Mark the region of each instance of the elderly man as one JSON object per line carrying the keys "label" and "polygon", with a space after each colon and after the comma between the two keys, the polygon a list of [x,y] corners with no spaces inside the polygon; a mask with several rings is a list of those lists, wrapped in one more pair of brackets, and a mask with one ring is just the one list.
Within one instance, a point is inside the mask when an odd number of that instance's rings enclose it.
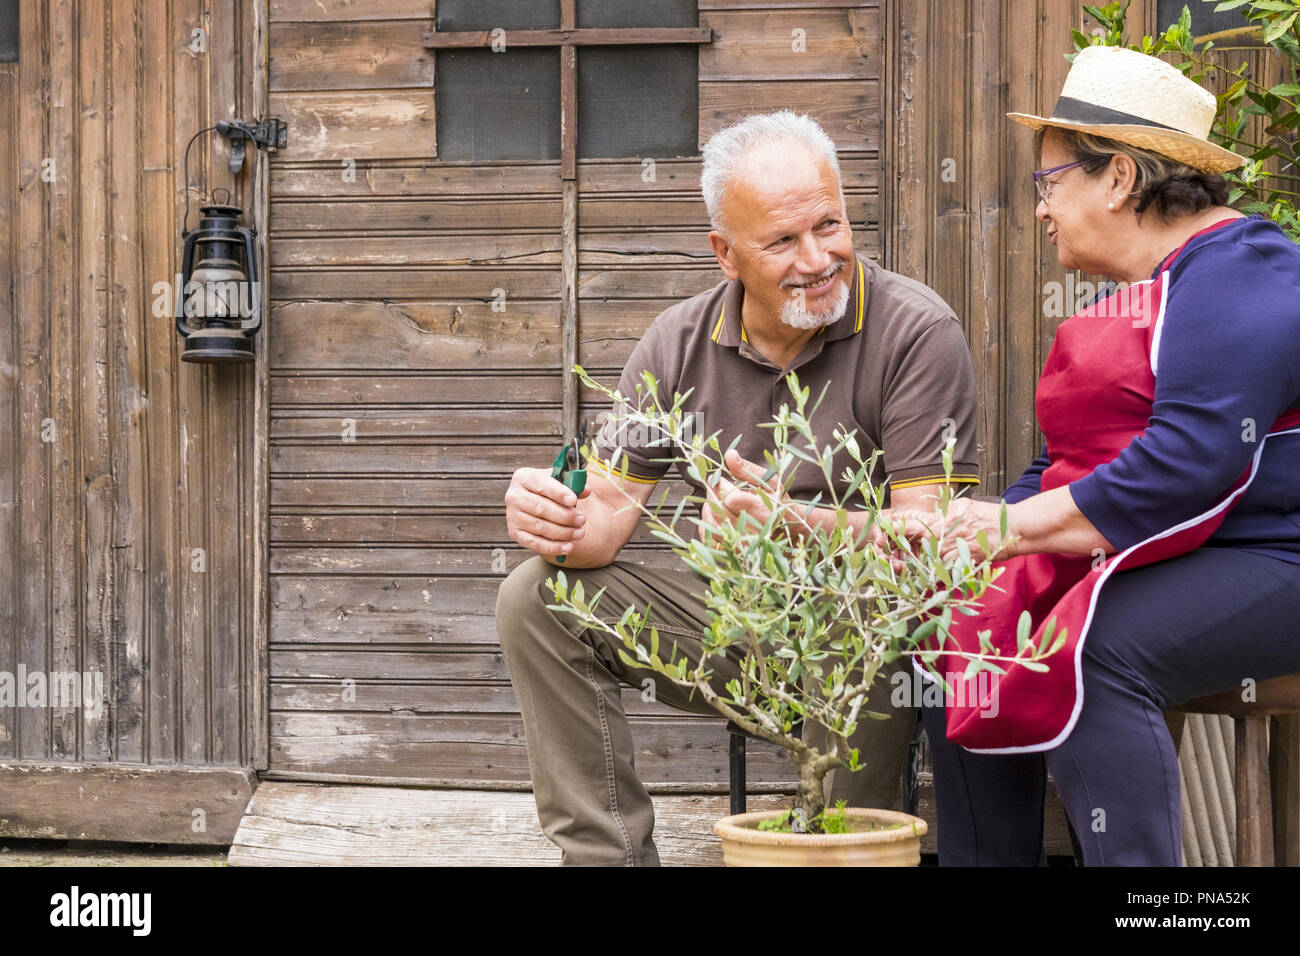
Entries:
{"label": "elderly man", "polygon": [[[708,236],[726,281],[661,313],[638,344],[622,374],[619,392],[632,397],[644,369],[656,376],[662,397],[694,388],[688,404],[705,434],[720,430],[722,446],[741,436],[726,464],[740,478],[749,462],[761,462],[768,431],[757,427],[791,399],[784,376],[794,370],[814,397],[832,383],[812,422],[817,434],[829,438],[835,424],[855,430],[864,456],[879,447],[893,507],[920,506],[944,481],[941,452],[949,433],[957,436],[953,483],[977,484],[974,373],[963,332],[951,309],[928,288],[855,255],[834,144],[813,120],[786,111],[754,116],[716,134],[704,149],[702,189],[713,229]],[[660,570],[616,559],[639,520],[626,495],[644,503],[667,470],[664,448],[624,447],[626,472],[611,470],[610,456],[623,444],[613,421],[595,439],[586,490],[577,497],[542,468],[519,468],[505,497],[511,538],[536,553],[503,582],[497,602],[497,628],[523,718],[533,786],[543,832],[562,849],[564,864],[656,865],[651,798],[634,770],[632,734],[621,702],[620,683],[638,686],[651,672],[624,665],[616,640],[545,608],[552,600],[545,584],[562,554],[567,577],[582,580],[589,595],[605,587],[602,609],[651,606],[650,622],[694,660],[708,619],[703,595],[708,582],[690,570]],[[854,741],[865,769],[833,773],[828,796],[857,806],[898,807],[902,764],[916,722],[915,710],[894,708],[889,721],[862,721]],[[728,521],[763,508],[758,497],[728,486],[719,495],[696,484]],[[660,680],[656,700],[691,712],[713,712],[686,690]],[[788,492],[798,500],[826,493],[821,475],[801,468]],[[890,711],[888,673],[883,673],[867,703],[870,710]],[[739,675],[736,658],[716,668],[719,685]],[[815,508],[808,520],[827,520],[828,512]]]}

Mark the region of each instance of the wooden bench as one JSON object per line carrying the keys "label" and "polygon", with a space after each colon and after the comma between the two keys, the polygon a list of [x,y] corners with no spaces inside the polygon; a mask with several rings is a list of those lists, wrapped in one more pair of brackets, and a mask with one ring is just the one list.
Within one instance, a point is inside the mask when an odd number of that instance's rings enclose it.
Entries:
{"label": "wooden bench", "polygon": [[1176,748],[1180,745],[1185,714],[1227,715],[1234,718],[1235,755],[1234,788],[1236,808],[1236,866],[1300,866],[1300,674],[1259,682],[1254,688],[1254,700],[1243,700],[1244,690],[1233,690],[1188,702],[1167,712],[1166,717]]}

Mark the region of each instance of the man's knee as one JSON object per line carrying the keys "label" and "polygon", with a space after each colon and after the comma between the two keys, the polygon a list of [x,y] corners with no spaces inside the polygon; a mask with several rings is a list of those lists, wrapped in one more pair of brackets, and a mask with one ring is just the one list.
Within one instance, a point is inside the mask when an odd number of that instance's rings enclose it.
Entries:
{"label": "man's knee", "polygon": [[495,613],[498,636],[503,647],[526,634],[525,622],[535,615],[552,613],[545,606],[553,602],[553,597],[545,583],[547,579],[554,576],[557,569],[538,555],[533,555],[515,568],[502,582],[498,591]]}

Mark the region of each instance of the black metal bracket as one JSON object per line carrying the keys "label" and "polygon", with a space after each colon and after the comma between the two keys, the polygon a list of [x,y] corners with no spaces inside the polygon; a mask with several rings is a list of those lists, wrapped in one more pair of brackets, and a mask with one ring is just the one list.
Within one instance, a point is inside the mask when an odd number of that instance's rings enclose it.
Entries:
{"label": "black metal bracket", "polygon": [[229,166],[231,173],[238,174],[241,170],[246,158],[246,143],[251,140],[257,148],[273,151],[285,148],[287,144],[287,124],[279,118],[271,117],[261,122],[252,125],[238,119],[218,122],[216,126],[218,132],[227,137],[231,148]]}

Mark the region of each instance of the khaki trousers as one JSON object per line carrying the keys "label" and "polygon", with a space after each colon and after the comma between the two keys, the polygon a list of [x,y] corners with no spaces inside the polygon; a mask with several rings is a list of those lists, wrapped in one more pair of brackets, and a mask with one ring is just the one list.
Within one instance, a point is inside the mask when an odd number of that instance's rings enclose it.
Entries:
{"label": "khaki trousers", "polygon": [[[620,697],[620,682],[640,688],[647,677],[653,680],[657,700],[688,712],[718,715],[699,696],[646,669],[626,667],[617,654],[621,644],[615,636],[583,627],[574,616],[545,608],[554,600],[544,582],[560,570],[535,555],[515,569],[500,586],[496,609],[497,630],[522,715],[533,787],[542,831],[561,848],[564,865],[659,865],[653,837],[654,816],[650,796],[635,771],[633,739]],[[629,605],[647,614],[646,641],[652,624],[660,631],[660,655],[668,654],[674,641],[692,663],[699,659],[700,636],[709,623],[704,597],[708,581],[690,569],[660,570],[621,560],[600,569],[563,569],[570,586],[581,579],[588,599],[605,587],[597,613],[612,624]],[[844,799],[852,806],[901,809],[901,775],[918,714],[914,706],[891,706],[891,674],[911,666],[906,660],[879,674],[865,709],[891,714],[888,720],[861,719],[851,743],[859,749],[862,770],[834,770],[829,779],[828,800]],[[715,658],[716,688],[739,676],[739,652],[724,661]],[[805,728],[805,740],[813,742],[812,728]]]}

